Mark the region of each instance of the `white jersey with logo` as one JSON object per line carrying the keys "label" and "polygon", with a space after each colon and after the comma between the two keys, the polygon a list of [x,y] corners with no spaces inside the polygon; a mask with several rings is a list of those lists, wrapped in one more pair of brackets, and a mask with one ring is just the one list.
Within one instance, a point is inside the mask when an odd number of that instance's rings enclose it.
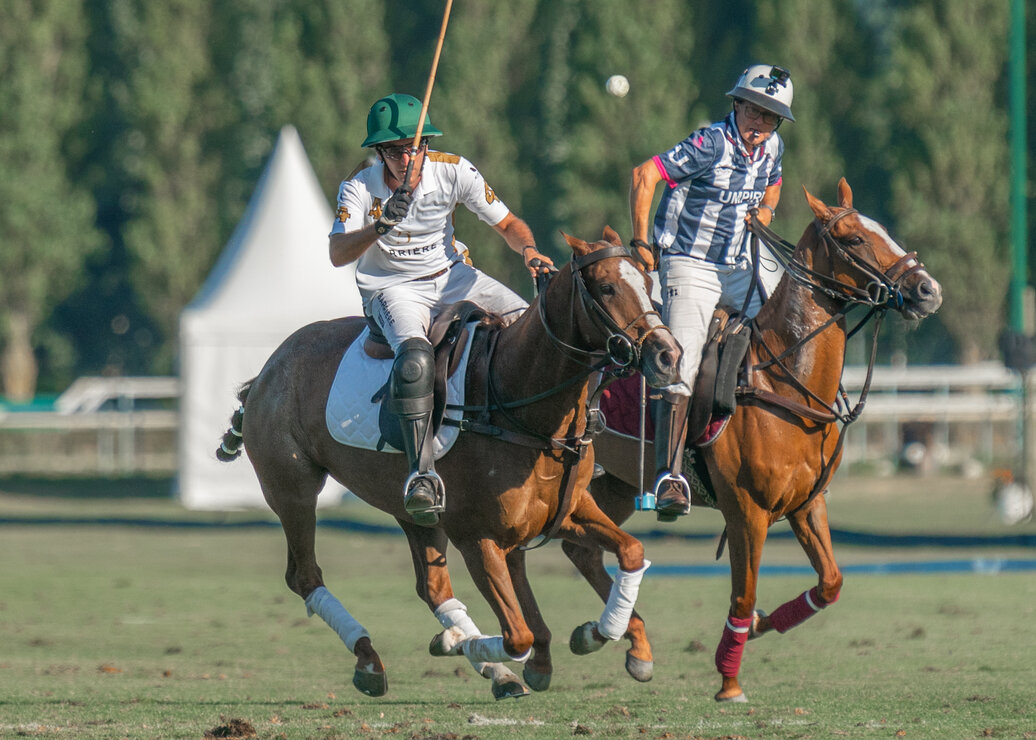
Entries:
{"label": "white jersey with logo", "polygon": [[[454,235],[453,213],[458,204],[462,204],[488,224],[495,227],[510,212],[471,162],[461,156],[437,151],[428,151],[410,209],[405,219],[391,231],[381,237],[356,261],[356,281],[365,305],[380,290],[409,281],[434,275],[460,261],[464,261],[467,249]],[[377,221],[392,192],[385,183],[385,165],[380,161],[340,184],[336,217],[331,233],[349,233]]]}

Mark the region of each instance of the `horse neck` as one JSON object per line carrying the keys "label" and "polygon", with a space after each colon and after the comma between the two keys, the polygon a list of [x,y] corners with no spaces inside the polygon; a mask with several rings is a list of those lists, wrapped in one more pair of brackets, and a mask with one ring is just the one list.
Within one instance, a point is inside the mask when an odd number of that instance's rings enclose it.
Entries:
{"label": "horse neck", "polygon": [[577,312],[582,312],[573,304],[574,298],[569,272],[563,270],[553,278],[545,293],[532,303],[517,321],[501,330],[492,361],[494,384],[503,401],[518,400],[546,392],[581,374],[587,375],[580,382],[576,382],[538,402],[515,409],[513,414],[524,422],[545,433],[549,426],[554,434],[565,434],[575,418],[581,434],[586,419],[573,417],[585,405],[589,381],[588,362],[581,362],[555,343],[546,330],[540,317],[538,301],[547,300],[546,312],[551,332],[564,343],[578,346],[580,342],[574,319]]}
{"label": "horse neck", "polygon": [[[840,306],[830,298],[807,286],[801,284],[785,273],[771,298],[767,300],[755,319],[756,327],[767,346],[776,356],[801,343],[783,362],[796,379],[824,399],[834,401],[842,374],[847,337],[846,321],[843,315],[809,340],[807,338],[839,313]],[[794,260],[821,273],[827,268],[816,264],[819,244],[819,238],[811,224],[806,230],[795,249]],[[759,362],[770,359],[767,351],[757,348]]]}

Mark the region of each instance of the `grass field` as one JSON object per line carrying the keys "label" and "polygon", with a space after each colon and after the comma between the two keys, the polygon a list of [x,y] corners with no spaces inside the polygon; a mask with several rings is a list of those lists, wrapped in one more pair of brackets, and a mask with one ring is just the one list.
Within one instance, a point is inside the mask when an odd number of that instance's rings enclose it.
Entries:
{"label": "grass field", "polygon": [[[623,670],[624,646],[615,644],[592,656],[574,657],[566,648],[572,627],[598,616],[602,607],[553,544],[530,555],[531,576],[542,610],[555,632],[555,673],[551,690],[517,701],[497,702],[463,659],[431,658],[426,647],[439,625],[416,597],[403,536],[363,536],[326,529],[319,531],[318,552],[328,586],[369,629],[389,671],[390,693],[381,699],[364,698],[351,687],[352,657],[319,618],[306,619],[304,605],[283,586],[284,543],[278,528],[185,529],[37,524],[0,526],[0,737],[195,738],[254,733],[263,738],[553,738],[583,735],[606,737],[883,738],[1036,738],[1036,578],[1031,573],[850,577],[838,604],[796,630],[749,643],[741,674],[750,704],[726,706],[711,701],[719,683],[711,659],[725,616],[730,584],[722,577],[646,577],[639,601],[655,647],[656,677],[649,684],[636,684]],[[863,529],[967,533],[1034,532],[1033,525],[1007,530],[990,516],[984,486],[952,480],[846,481],[830,502],[834,523]],[[120,516],[197,521],[257,519],[261,513],[226,515],[186,513],[164,498],[39,496],[0,493],[0,515],[9,519]],[[842,563],[937,558],[1033,556],[1031,551],[911,551],[838,548]],[[656,563],[711,562],[713,544],[651,539],[647,554]],[[764,577],[758,603],[769,610],[811,585],[812,578]],[[454,586],[484,631],[496,632],[495,622],[454,556]],[[767,548],[766,563],[804,563],[795,544],[774,541]],[[368,508],[350,505],[322,511],[323,517],[354,516],[385,522]],[[681,522],[676,531],[711,530],[719,521],[702,511],[695,522]],[[654,521],[641,514],[630,530],[656,528]]]}

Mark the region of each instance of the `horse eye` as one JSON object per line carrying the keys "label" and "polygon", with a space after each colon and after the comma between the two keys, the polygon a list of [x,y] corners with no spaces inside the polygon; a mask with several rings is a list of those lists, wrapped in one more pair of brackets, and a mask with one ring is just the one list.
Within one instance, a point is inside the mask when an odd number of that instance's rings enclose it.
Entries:
{"label": "horse eye", "polygon": [[848,244],[852,246],[859,246],[865,243],[865,241],[862,237],[854,235],[848,240]]}
{"label": "horse eye", "polygon": [[602,283],[599,287],[602,295],[607,296],[612,296],[616,294],[616,290],[613,284],[607,283]]}

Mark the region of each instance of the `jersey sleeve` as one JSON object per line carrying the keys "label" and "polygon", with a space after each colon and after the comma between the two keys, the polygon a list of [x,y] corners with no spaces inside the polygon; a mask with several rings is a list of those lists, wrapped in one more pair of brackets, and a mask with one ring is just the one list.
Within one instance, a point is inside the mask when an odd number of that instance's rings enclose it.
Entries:
{"label": "jersey sleeve", "polygon": [[722,153],[722,145],[718,138],[723,134],[711,128],[704,128],[696,131],[679,143],[659,156],[656,160],[665,171],[668,181],[672,183],[691,179],[709,171]]}
{"label": "jersey sleeve", "polygon": [[330,234],[349,233],[357,230],[368,224],[366,217],[371,210],[369,198],[366,190],[356,179],[342,181],[339,187],[336,214]]}
{"label": "jersey sleeve", "polygon": [[495,192],[474,165],[465,158],[461,157],[458,165],[458,202],[462,203],[481,220],[489,225],[494,226],[502,221],[510,211],[504,203],[496,196]]}
{"label": "jersey sleeve", "polygon": [[767,184],[768,188],[782,181],[782,164],[784,149],[784,143],[782,138],[774,134],[777,141],[777,145],[774,164],[769,174]]}

